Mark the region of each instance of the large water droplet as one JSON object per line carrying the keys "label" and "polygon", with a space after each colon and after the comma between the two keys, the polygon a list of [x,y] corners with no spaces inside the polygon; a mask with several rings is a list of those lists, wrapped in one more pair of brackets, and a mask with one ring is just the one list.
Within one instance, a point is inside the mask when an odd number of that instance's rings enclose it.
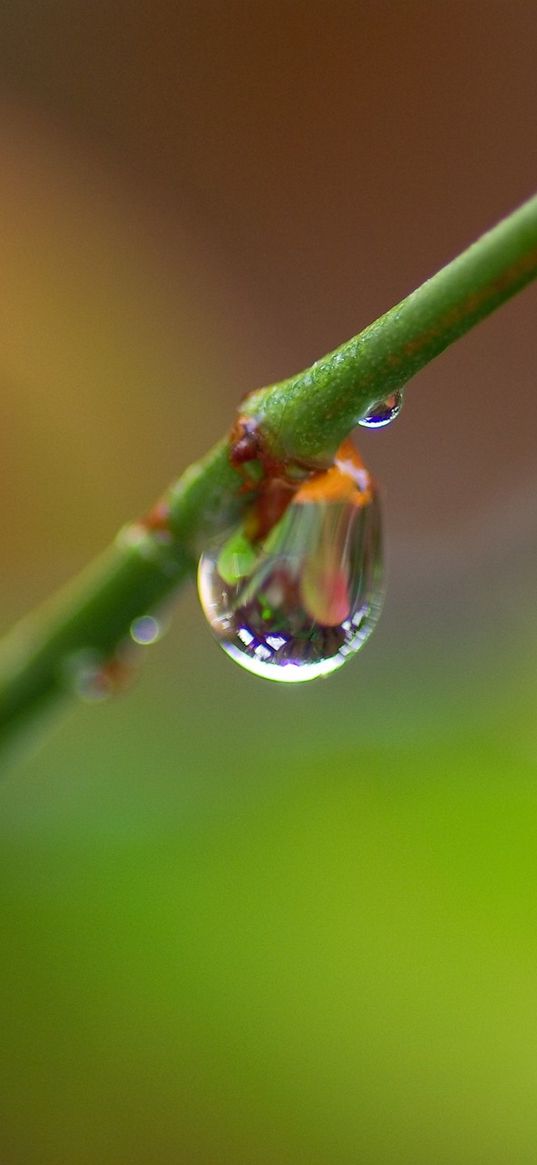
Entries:
{"label": "large water droplet", "polygon": [[373,405],[359,422],[360,426],[368,428],[380,428],[385,426],[392,422],[399,414],[401,410],[403,402],[403,396],[402,391],[396,391]]}
{"label": "large water droplet", "polygon": [[278,523],[261,543],[250,543],[242,528],[204,553],[199,564],[198,583],[202,607],[221,646],[237,662],[255,674],[278,681],[299,682],[330,674],[361,648],[375,626],[382,605],[382,572],[380,506],[370,478],[358,458],[340,459],[332,469],[307,481],[299,490]]}

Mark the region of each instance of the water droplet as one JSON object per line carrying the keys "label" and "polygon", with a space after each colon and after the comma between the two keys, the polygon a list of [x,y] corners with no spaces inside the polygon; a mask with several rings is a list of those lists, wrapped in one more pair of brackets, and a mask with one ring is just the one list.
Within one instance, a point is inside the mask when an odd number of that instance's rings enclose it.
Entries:
{"label": "water droplet", "polygon": [[376,624],[382,604],[382,570],[380,505],[371,478],[348,442],[331,469],[315,475],[300,487],[281,518],[262,542],[250,543],[242,527],[201,555],[198,582],[201,604],[212,629],[224,650],[246,669],[262,677],[284,682],[300,682],[329,674],[343,665],[365,642]]}
{"label": "water droplet", "polygon": [[137,645],[144,646],[150,645],[156,642],[161,638],[163,631],[161,624],[154,616],[147,614],[135,619],[131,624],[130,629],[130,634],[131,638]]}
{"label": "water droplet", "polygon": [[377,402],[369,409],[367,413],[359,422],[360,426],[368,428],[380,428],[385,426],[392,422],[399,414],[401,410],[403,402],[403,395],[402,391],[396,391],[385,398]]}

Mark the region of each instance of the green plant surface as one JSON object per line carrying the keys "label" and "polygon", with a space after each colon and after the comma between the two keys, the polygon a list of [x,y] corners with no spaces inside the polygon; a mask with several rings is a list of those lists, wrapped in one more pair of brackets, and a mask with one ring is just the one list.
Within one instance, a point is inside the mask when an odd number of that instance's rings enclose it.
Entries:
{"label": "green plant surface", "polygon": [[[405,384],[418,370],[537,275],[537,200],[535,196],[359,335],[300,374],[250,395],[243,409],[257,420],[273,455],[287,460],[302,459],[313,465],[328,462],[338,444],[375,401]],[[7,637],[0,653],[0,746],[7,746],[33,716],[68,694],[81,652],[93,652],[105,663],[128,633],[132,619],[159,605],[192,572],[204,540],[239,514],[247,501],[240,491],[240,477],[230,464],[227,438],[182,476],[167,492],[169,542],[141,522],[125,527],[108,553],[46,607],[22,623]]]}
{"label": "green plant surface", "polygon": [[533,712],[535,627],[527,613],[524,635],[512,636],[505,620],[481,627],[481,638],[462,632],[439,660],[427,636],[412,650],[415,628],[384,633],[359,673],[304,691],[256,685],[218,656],[210,672],[195,642],[202,632],[186,594],[179,619],[128,697],[69,716],[1,790],[0,913],[4,950],[0,978],[0,1024],[2,1033],[0,1154],[5,1161],[41,1160],[113,1165],[119,1160],[250,1165],[252,1161],[352,1165],[358,1160],[409,1165],[532,1162],[537,1139],[534,1090],[537,960],[535,732]]}

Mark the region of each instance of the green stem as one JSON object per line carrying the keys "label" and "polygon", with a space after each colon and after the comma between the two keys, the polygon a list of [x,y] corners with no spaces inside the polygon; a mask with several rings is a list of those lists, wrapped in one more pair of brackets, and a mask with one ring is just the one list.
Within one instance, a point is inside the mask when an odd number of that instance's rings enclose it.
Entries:
{"label": "green stem", "polygon": [[[401,302],[358,335],[303,372],[249,395],[242,410],[257,420],[275,457],[325,464],[348,433],[375,402],[398,389],[445,348],[537,276],[537,196],[531,199]],[[240,491],[240,478],[229,462],[226,439],[171,486],[165,499],[169,508],[168,529],[165,533],[142,521],[122,530],[111,550],[45,607],[27,618],[7,636],[0,650],[0,744],[7,743],[40,710],[71,689],[78,662],[90,653],[106,661],[127,636],[133,619],[159,604],[191,574],[204,539],[237,517],[248,501]]]}
{"label": "green stem", "polygon": [[537,276],[537,199],[536,195],[362,332],[314,364],[311,368],[249,398],[249,409],[256,414],[282,456],[310,459],[332,453],[372,404],[407,384],[408,380],[453,342]]}

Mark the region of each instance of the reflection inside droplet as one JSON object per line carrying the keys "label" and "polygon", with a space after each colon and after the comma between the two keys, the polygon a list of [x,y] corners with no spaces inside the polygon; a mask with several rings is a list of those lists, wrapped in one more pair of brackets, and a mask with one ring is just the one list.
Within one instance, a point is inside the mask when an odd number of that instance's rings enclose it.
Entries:
{"label": "reflection inside droplet", "polygon": [[242,527],[206,551],[199,562],[198,583],[201,605],[213,631],[224,650],[243,667],[260,676],[283,682],[301,682],[332,673],[361,648],[375,626],[382,605],[382,567],[380,505],[371,479],[358,457],[346,444],[345,453],[330,470],[310,478],[298,490],[279,522],[261,542],[248,542]]}
{"label": "reflection inside droplet", "polygon": [[368,428],[380,428],[385,426],[392,422],[399,414],[401,410],[403,402],[403,393],[399,390],[387,396],[383,399],[375,403],[368,411],[364,417],[359,420],[359,425]]}

